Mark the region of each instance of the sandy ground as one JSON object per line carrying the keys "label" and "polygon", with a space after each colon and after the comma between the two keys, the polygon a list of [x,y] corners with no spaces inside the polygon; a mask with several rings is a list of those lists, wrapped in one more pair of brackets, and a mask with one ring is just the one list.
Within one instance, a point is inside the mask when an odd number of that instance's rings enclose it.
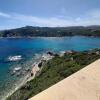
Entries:
{"label": "sandy ground", "polygon": [[74,74],[67,78],[54,85],[46,90],[42,92],[30,99],[28,100],[100,100],[100,59],[95,62],[89,65],[83,69]]}

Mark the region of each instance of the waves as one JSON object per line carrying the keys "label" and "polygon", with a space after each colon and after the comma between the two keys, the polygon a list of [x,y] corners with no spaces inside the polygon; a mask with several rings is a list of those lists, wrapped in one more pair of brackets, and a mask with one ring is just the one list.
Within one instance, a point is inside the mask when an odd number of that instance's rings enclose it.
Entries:
{"label": "waves", "polygon": [[28,75],[29,75],[32,68],[33,63],[34,63],[41,59],[41,55],[43,54],[37,54],[37,53],[31,58],[23,58],[25,57],[21,55],[11,56],[10,56],[4,59],[9,62],[5,64],[9,65],[10,65],[10,66],[6,74],[7,77],[5,78],[5,82],[2,82],[3,85],[1,89],[0,87],[0,99],[3,100],[5,100],[3,99],[11,94],[21,86],[27,79]]}
{"label": "waves", "polygon": [[22,59],[22,56],[21,55],[18,55],[14,56],[10,56],[6,59],[9,61],[18,61]]}

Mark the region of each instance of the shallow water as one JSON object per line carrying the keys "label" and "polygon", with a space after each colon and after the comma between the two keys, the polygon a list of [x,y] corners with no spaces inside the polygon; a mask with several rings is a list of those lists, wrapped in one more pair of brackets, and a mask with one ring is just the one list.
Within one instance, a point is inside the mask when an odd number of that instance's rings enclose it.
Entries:
{"label": "shallow water", "polygon": [[[92,37],[74,36],[75,37],[71,37],[53,38],[49,38],[45,37],[41,38],[1,38],[0,41],[0,98],[5,94],[5,90],[7,92],[15,87],[17,84],[14,83],[18,82],[24,76],[16,77],[16,75],[12,76],[11,75],[9,71],[16,67],[22,67],[22,69],[24,69],[28,67],[30,68],[33,62],[35,62],[36,58],[38,59],[38,54],[42,54],[42,53],[50,50],[53,51],[57,52],[65,50],[74,50],[81,51],[96,48],[100,48],[100,38],[94,37],[96,38]],[[22,57],[23,58],[19,61],[14,62],[10,62],[6,59],[10,56],[15,56],[17,55],[21,55]]]}

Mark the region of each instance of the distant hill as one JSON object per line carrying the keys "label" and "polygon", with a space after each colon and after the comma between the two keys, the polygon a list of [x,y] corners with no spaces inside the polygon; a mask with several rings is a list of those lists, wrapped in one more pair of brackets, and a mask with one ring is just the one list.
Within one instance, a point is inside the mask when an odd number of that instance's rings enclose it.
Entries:
{"label": "distant hill", "polygon": [[92,26],[83,27],[85,26],[79,26],[63,27],[37,27],[29,26],[13,29],[0,31],[0,37],[55,37],[70,36],[78,35],[87,36],[100,36],[100,26],[94,25]]}

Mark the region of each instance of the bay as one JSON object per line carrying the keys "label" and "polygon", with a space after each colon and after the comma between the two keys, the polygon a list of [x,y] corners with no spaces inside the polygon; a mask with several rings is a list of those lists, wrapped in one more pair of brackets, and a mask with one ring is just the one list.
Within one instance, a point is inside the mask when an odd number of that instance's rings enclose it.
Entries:
{"label": "bay", "polygon": [[[24,69],[26,68],[30,68],[34,62],[38,59],[41,54],[48,51],[52,51],[56,52],[70,50],[82,51],[96,48],[100,48],[100,37],[90,37],[78,36],[75,36],[71,37],[47,37],[29,38],[1,38],[0,41],[0,98],[2,98],[10,91],[18,85],[22,80],[21,79],[26,75],[24,75],[21,77],[11,76],[11,74],[9,73],[11,69],[18,67],[20,67]],[[10,57],[17,56],[19,55],[23,58],[21,60],[12,62],[13,61],[8,61],[9,56]]]}

